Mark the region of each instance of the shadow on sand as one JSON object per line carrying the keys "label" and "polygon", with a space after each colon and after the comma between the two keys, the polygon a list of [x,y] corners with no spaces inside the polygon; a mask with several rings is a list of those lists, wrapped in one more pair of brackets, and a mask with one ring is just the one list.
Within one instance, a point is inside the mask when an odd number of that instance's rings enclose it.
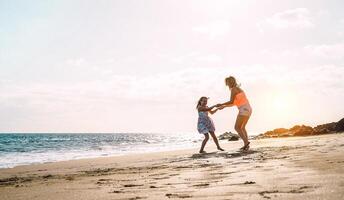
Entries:
{"label": "shadow on sand", "polygon": [[260,151],[251,150],[249,150],[247,151],[228,152],[218,152],[200,153],[194,154],[189,158],[195,159],[199,159],[214,158],[218,157],[227,158],[234,158],[241,157],[252,154],[259,152]]}

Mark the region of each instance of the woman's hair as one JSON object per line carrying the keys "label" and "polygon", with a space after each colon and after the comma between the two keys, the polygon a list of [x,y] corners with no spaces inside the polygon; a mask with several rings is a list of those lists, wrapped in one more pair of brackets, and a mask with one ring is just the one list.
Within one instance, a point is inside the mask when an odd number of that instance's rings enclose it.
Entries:
{"label": "woman's hair", "polygon": [[198,100],[198,102],[196,108],[197,110],[198,108],[199,107],[202,100],[202,99],[206,98],[204,99],[209,99],[207,97],[203,96]]}
{"label": "woman's hair", "polygon": [[227,86],[234,87],[240,87],[240,86],[237,82],[235,78],[232,76],[230,76],[225,79],[225,83]]}

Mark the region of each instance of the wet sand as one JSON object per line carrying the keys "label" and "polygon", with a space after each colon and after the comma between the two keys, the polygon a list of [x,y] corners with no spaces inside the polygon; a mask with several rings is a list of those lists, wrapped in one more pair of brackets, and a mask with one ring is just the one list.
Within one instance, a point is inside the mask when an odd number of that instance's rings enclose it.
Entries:
{"label": "wet sand", "polygon": [[197,154],[198,149],[193,149],[154,153],[149,153],[114,157],[87,159],[23,166],[0,170],[0,195],[2,200],[16,199],[66,199],[71,200],[78,199],[160,199],[179,199],[183,198],[192,199],[298,199],[343,199],[344,195],[344,134],[333,134],[329,135],[255,140],[251,140],[251,150],[247,152],[238,151],[243,142],[220,142],[227,151],[223,152],[217,151],[212,141],[208,143],[205,150],[209,153]]}

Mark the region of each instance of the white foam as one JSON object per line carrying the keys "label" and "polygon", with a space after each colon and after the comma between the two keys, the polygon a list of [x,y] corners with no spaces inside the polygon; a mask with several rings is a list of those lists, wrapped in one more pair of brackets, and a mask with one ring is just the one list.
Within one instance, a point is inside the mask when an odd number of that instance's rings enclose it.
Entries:
{"label": "white foam", "polygon": [[33,152],[12,152],[0,155],[0,168],[11,168],[16,166],[33,164],[62,161],[78,159],[86,158],[90,158],[111,156],[131,154],[135,153],[150,152],[155,152],[173,150],[189,148],[198,146],[198,144],[191,141],[186,140],[182,142],[180,141],[176,143],[168,143],[168,140],[161,143],[148,144],[148,143],[137,145],[123,145],[123,144],[116,146],[109,145],[97,146],[97,148],[93,148],[73,150],[46,151],[42,150]]}

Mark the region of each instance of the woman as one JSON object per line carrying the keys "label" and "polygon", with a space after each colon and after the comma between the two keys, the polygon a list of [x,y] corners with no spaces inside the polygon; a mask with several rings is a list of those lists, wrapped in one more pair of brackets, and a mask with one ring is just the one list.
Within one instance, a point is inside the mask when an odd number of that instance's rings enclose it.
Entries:
{"label": "woman", "polygon": [[225,79],[225,83],[229,88],[231,92],[231,96],[230,101],[220,104],[219,105],[221,110],[225,107],[230,107],[234,105],[238,107],[239,111],[236,121],[235,125],[235,129],[244,142],[244,146],[240,149],[243,150],[248,150],[250,142],[248,140],[247,132],[245,128],[248,121],[252,112],[252,109],[246,96],[244,92],[239,86],[236,81],[235,77],[230,76]]}

